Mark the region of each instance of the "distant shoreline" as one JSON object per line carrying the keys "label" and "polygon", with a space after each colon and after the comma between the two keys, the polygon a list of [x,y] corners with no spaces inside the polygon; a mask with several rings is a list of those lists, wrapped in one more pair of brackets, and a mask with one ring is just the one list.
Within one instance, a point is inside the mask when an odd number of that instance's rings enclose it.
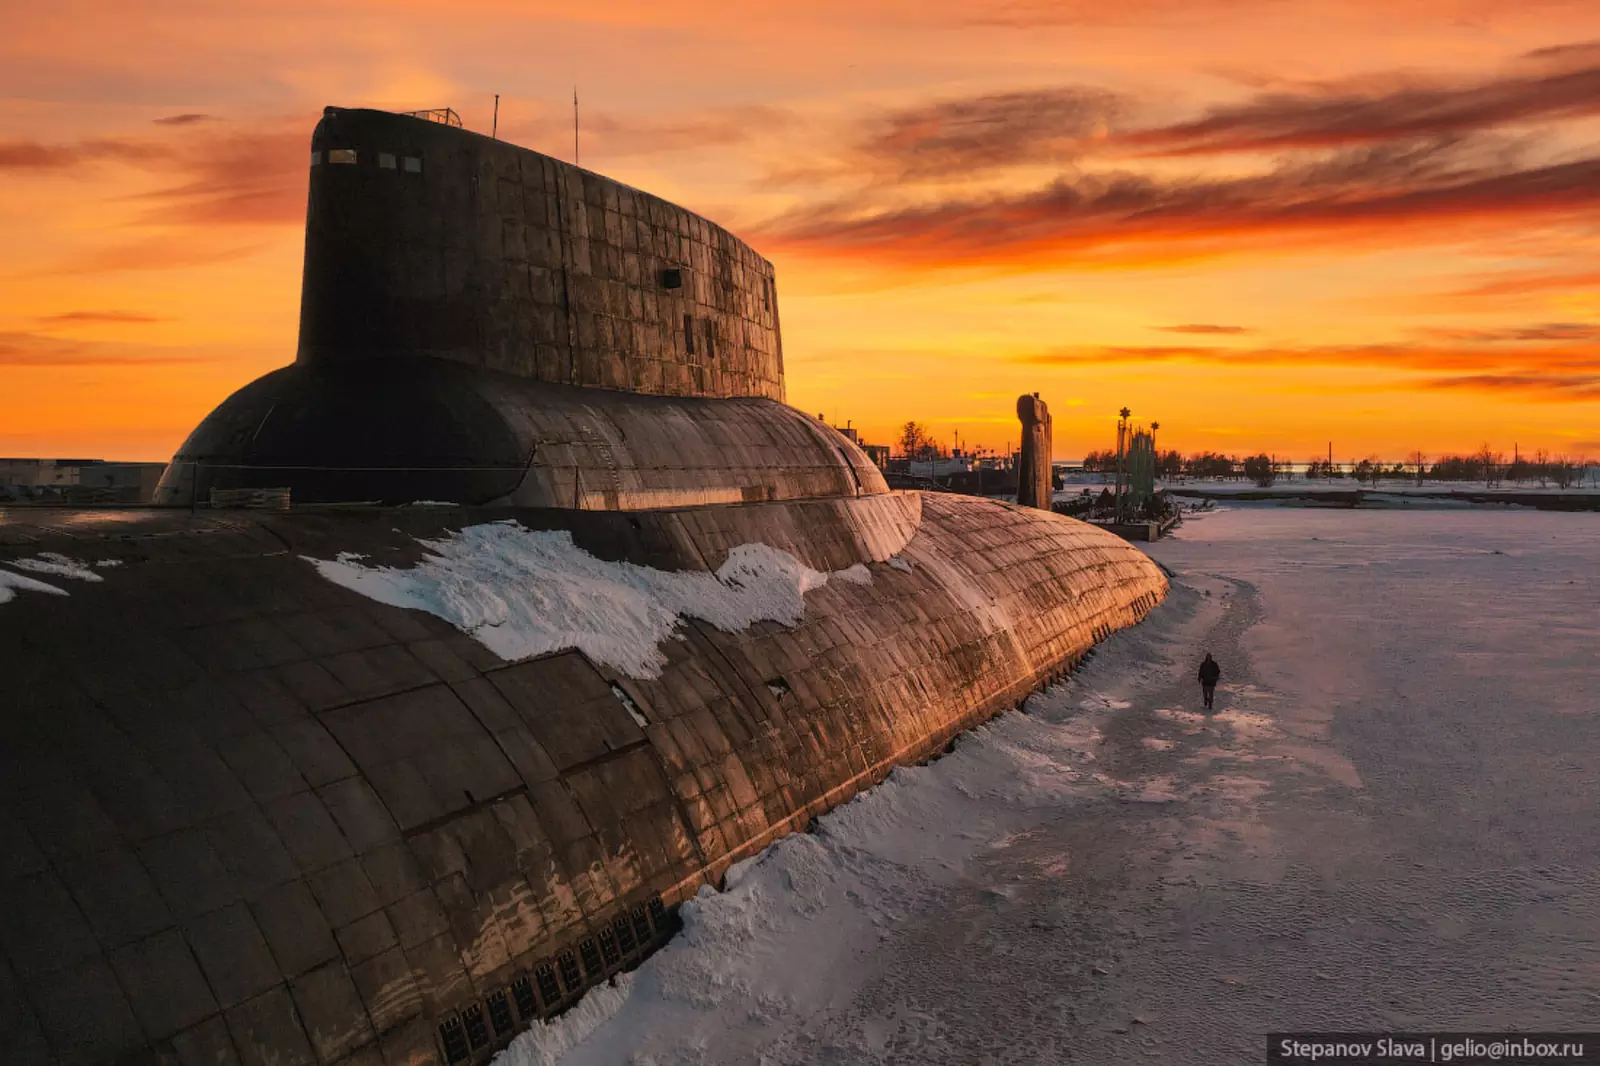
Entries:
{"label": "distant shoreline", "polygon": [[1208,487],[1168,486],[1167,491],[1175,497],[1233,502],[1275,502],[1319,507],[1378,508],[1438,504],[1465,506],[1518,506],[1542,510],[1571,512],[1600,511],[1600,491],[1575,489],[1547,491],[1519,489],[1440,489],[1428,487],[1402,486],[1375,489],[1321,488],[1314,486],[1261,487],[1241,485]]}

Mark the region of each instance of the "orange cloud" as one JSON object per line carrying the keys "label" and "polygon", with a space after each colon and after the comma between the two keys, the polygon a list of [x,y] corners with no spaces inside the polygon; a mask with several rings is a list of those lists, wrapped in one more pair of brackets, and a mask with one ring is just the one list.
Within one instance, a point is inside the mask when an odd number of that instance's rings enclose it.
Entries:
{"label": "orange cloud", "polygon": [[69,341],[28,332],[0,332],[0,366],[12,367],[165,366],[206,362],[202,357],[183,353],[120,348],[113,344]]}
{"label": "orange cloud", "polygon": [[219,242],[210,234],[179,231],[112,245],[78,255],[56,269],[59,275],[87,275],[122,272],[178,269],[216,265],[248,258],[262,247],[260,243]]}
{"label": "orange cloud", "polygon": [[177,132],[160,139],[104,138],[56,144],[28,141],[0,142],[0,171],[82,171],[85,166],[109,160],[132,165],[161,177],[174,177],[178,183],[133,197],[151,206],[143,219],[148,222],[199,224],[291,224],[304,222],[308,177],[309,121],[302,118],[268,121],[220,129],[196,130],[200,122],[214,122],[206,115],[181,115],[156,121]]}
{"label": "orange cloud", "polygon": [[1154,155],[1177,156],[1288,149],[1324,148],[1398,140],[1451,136],[1511,125],[1600,114],[1600,64],[1574,69],[1504,76],[1451,85],[1420,83],[1395,85],[1393,76],[1369,80],[1376,83],[1364,89],[1359,82],[1332,92],[1267,92],[1246,103],[1215,108],[1200,119],[1163,127],[1124,133],[1117,137],[1114,145]]}
{"label": "orange cloud", "polygon": [[0,171],[42,171],[81,168],[85,163],[109,160],[123,162],[145,163],[168,157],[168,150],[161,145],[126,139],[100,138],[65,144],[48,144],[36,141],[16,141],[0,142]]}
{"label": "orange cloud", "polygon": [[1156,330],[1173,333],[1207,335],[1234,334],[1242,334],[1252,332],[1251,328],[1235,325],[1205,324],[1187,324],[1183,325],[1149,327]]}
{"label": "orange cloud", "polygon": [[[629,158],[706,150],[742,144],[759,136],[769,136],[793,126],[798,119],[789,109],[770,106],[718,107],[670,116],[634,116],[587,110],[582,114],[581,129],[585,149],[607,158]],[[502,122],[502,136],[523,144],[571,144],[573,117],[569,109],[543,107],[535,116]]]}
{"label": "orange cloud", "polygon": [[164,320],[144,313],[111,310],[109,311],[75,311],[40,317],[39,321],[52,325],[64,326],[114,324],[150,324]]}
{"label": "orange cloud", "polygon": [[1534,375],[1492,374],[1437,378],[1424,383],[1426,388],[1446,390],[1468,390],[1498,394],[1517,393],[1528,399],[1547,402],[1587,402],[1600,401],[1600,373],[1589,375]]}
{"label": "orange cloud", "polygon": [[793,253],[873,260],[902,267],[975,266],[1024,268],[1048,262],[1061,266],[1106,257],[1124,261],[1186,253],[1197,256],[1283,247],[1284,237],[1315,238],[1325,247],[1395,242],[1403,231],[1408,240],[1458,241],[1464,224],[1519,228],[1538,223],[1593,220],[1600,156],[1560,164],[1503,170],[1450,168],[1441,173],[1407,155],[1363,153],[1311,167],[1287,165],[1265,175],[1203,181],[1166,180],[1127,172],[1062,178],[1045,187],[1022,193],[953,197],[907,208],[866,208],[858,201],[836,201],[797,209],[758,228],[758,237]]}
{"label": "orange cloud", "polygon": [[[1021,356],[1021,362],[1044,366],[1089,367],[1111,364],[1190,363],[1220,367],[1314,367],[1378,369],[1405,372],[1460,372],[1426,379],[1405,379],[1399,383],[1405,387],[1466,390],[1499,394],[1513,392],[1553,402],[1587,402],[1600,396],[1600,355],[1585,346],[1527,346],[1510,349],[1497,345],[1481,347],[1394,343],[1390,344],[1236,348],[1213,346],[1127,346],[1109,345],[1068,348]],[[1512,336],[1481,338],[1463,329],[1461,340],[1511,340]],[[1581,334],[1554,337],[1559,340],[1585,340]],[[1537,338],[1541,329],[1520,331]]]}
{"label": "orange cloud", "polygon": [[1600,272],[1533,272],[1496,275],[1472,286],[1454,291],[1449,295],[1473,298],[1480,297],[1514,296],[1553,291],[1575,291],[1600,289]]}
{"label": "orange cloud", "polygon": [[[1138,25],[1154,19],[1187,17],[1196,20],[1214,20],[1230,16],[1245,19],[1292,6],[1288,0],[1121,0],[1113,5],[1093,0],[986,0],[972,5],[962,5],[968,24],[1025,30],[1092,25]],[[1448,19],[1463,22],[1567,10],[1582,12],[1584,0],[1413,0],[1402,6],[1375,0],[1293,0],[1293,10],[1306,19],[1325,19],[1330,14],[1343,14],[1363,10],[1379,12],[1387,19],[1402,22]]]}
{"label": "orange cloud", "polygon": [[1427,328],[1417,331],[1440,340],[1483,343],[1537,341],[1585,341],[1600,340],[1600,324],[1559,322],[1536,325],[1495,329],[1449,329]]}
{"label": "orange cloud", "polygon": [[[857,119],[846,156],[834,165],[838,171],[851,174],[871,173],[881,180],[908,181],[967,179],[997,168],[1035,163],[1062,163],[1081,157],[1131,105],[1119,94],[1089,86],[1066,86],[945,98],[869,114]],[[818,174],[803,168],[790,173],[790,181]]]}
{"label": "orange cloud", "polygon": [[309,134],[303,122],[279,123],[203,135],[186,147],[174,168],[180,183],[142,196],[140,200],[151,205],[146,221],[195,225],[285,225],[304,224],[308,183]]}

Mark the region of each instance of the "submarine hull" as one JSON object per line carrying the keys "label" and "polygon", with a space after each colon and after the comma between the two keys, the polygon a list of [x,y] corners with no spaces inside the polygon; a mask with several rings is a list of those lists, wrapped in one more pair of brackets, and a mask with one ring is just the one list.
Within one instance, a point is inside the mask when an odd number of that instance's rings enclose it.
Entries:
{"label": "submarine hull", "polygon": [[[1143,617],[1167,590],[1159,568],[1125,541],[1051,512],[950,495],[893,492],[852,440],[785,405],[773,266],[728,232],[675,205],[536,153],[419,117],[329,108],[312,136],[301,327],[296,362],[238,390],[197,427],[167,467],[154,509],[135,511],[0,510],[0,1029],[13,1066],[144,1063],[183,1066],[414,1066],[484,1062],[535,1019],[550,1016],[669,937],[677,904],[748,856],[1063,674],[1100,638]],[[582,640],[517,644],[512,620],[542,624],[557,606],[588,622]],[[280,512],[223,509],[242,500],[276,503]]]}
{"label": "submarine hull", "polygon": [[[375,509],[351,513],[0,511],[0,562],[59,557],[100,562],[101,581],[47,580],[69,596],[22,590],[0,608],[0,648],[7,649],[0,797],[8,867],[0,893],[0,995],[14,1064],[111,1063],[140,1052],[159,1062],[442,1063],[484,1060],[534,1019],[560,1011],[593,983],[633,964],[671,932],[673,906],[744,858],[1063,674],[1101,637],[1142,617],[1166,592],[1159,569],[1121,539],[1051,513],[945,494],[895,494],[642,512],[535,509]],[[311,561],[355,553],[402,572],[428,554],[420,542],[473,524],[510,519],[529,530],[563,530],[595,557],[668,571],[715,571],[739,545],[763,541],[821,572],[864,566],[869,581],[832,581],[808,593],[799,623],[760,622],[734,632],[684,617],[657,677],[627,676],[574,650],[507,662],[438,616],[383,604],[323,578]]]}

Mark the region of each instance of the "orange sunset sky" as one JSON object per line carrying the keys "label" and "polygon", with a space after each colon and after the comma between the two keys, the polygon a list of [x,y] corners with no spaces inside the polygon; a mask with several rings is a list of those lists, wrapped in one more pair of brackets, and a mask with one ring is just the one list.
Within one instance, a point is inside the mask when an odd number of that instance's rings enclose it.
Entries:
{"label": "orange sunset sky", "polygon": [[572,86],[582,95],[582,164],[692,208],[745,237],[777,265],[790,403],[886,442],[899,422],[916,417],[943,439],[1001,448],[1015,437],[1014,397],[1037,389],[1052,406],[1058,459],[1111,445],[1118,406],[1162,422],[1162,446],[1315,456],[1332,440],[1338,458],[1493,446],[1600,455],[1600,3],[1589,0],[814,0],[806,4],[332,0],[56,0],[7,8],[0,61],[0,454],[166,459],[204,414],[234,389],[295,356],[309,136],[324,104],[409,109],[453,105],[469,127],[488,132],[493,92],[502,94],[500,136],[570,159]]}

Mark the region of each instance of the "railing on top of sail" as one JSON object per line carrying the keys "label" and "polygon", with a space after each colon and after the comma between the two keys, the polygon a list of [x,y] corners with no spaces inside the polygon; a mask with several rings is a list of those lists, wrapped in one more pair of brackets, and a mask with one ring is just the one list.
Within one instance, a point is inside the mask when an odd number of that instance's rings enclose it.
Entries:
{"label": "railing on top of sail", "polygon": [[401,114],[458,128],[462,128],[463,124],[459,115],[451,108],[445,108],[431,109],[403,112]]}

